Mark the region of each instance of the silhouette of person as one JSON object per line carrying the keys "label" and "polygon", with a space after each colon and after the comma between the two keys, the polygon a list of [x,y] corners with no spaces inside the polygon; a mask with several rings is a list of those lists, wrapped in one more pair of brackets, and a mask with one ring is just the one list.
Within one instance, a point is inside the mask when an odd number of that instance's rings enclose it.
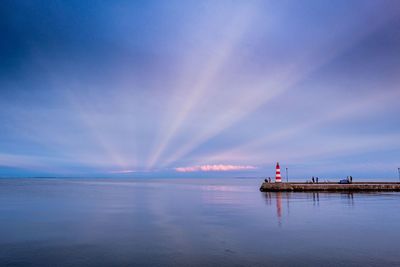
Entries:
{"label": "silhouette of person", "polygon": [[317,176],[316,179],[316,183],[320,182],[318,181],[319,179]]}
{"label": "silhouette of person", "polygon": [[312,183],[315,183],[315,179],[316,178],[312,177]]}

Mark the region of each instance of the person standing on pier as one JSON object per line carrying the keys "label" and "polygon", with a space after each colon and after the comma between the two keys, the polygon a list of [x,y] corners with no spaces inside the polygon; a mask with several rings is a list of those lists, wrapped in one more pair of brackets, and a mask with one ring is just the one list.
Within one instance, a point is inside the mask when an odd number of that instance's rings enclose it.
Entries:
{"label": "person standing on pier", "polygon": [[319,181],[319,178],[317,176],[316,178],[316,182],[318,185]]}
{"label": "person standing on pier", "polygon": [[315,179],[313,175],[312,179],[312,183],[315,183]]}
{"label": "person standing on pier", "polygon": [[350,177],[350,183],[352,183],[352,179],[353,179],[351,175]]}

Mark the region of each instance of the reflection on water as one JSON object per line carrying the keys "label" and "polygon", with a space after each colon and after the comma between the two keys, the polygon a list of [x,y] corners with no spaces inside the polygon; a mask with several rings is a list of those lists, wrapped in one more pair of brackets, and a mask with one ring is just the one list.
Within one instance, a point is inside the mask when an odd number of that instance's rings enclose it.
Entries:
{"label": "reflection on water", "polygon": [[272,192],[262,193],[258,191],[261,181],[254,179],[221,179],[115,180],[100,179],[6,180],[2,179],[0,185],[0,266],[149,266],[266,266],[400,266],[398,243],[400,236],[399,221],[400,193],[377,193],[361,194],[310,192],[306,193]]}
{"label": "reflection on water", "polygon": [[[282,226],[282,217],[284,212],[289,217],[291,200],[294,201],[299,198],[303,198],[308,200],[312,200],[313,206],[319,206],[320,200],[320,194],[324,198],[334,197],[343,199],[348,206],[354,206],[354,193],[352,192],[331,193],[311,192],[296,193],[288,192],[264,192],[263,194],[265,198],[266,202],[268,206],[276,206],[276,215],[277,221],[279,226]],[[358,194],[362,196],[366,194]]]}
{"label": "reflection on water", "polygon": [[276,207],[276,212],[278,224],[280,227],[282,224],[281,220],[282,216],[282,194],[286,194],[287,204],[287,211],[289,214],[289,204],[288,199],[289,201],[289,197],[288,193],[276,192],[265,192],[264,195],[265,196],[267,201],[266,202],[268,206],[275,205]]}

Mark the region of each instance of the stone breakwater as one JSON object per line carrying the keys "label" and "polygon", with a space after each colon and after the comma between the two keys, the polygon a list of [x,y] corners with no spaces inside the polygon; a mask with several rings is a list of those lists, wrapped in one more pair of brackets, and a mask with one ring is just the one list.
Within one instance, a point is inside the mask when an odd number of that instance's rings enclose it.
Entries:
{"label": "stone breakwater", "polygon": [[373,191],[400,191],[400,183],[392,182],[360,182],[348,184],[330,183],[268,183],[264,182],[260,187],[260,191],[265,192],[284,192],[291,191],[295,192],[318,191],[350,191],[354,192]]}

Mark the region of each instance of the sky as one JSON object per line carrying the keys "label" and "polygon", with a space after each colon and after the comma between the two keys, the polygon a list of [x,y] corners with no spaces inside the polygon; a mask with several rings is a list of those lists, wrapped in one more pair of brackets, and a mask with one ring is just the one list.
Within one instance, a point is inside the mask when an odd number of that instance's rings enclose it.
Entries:
{"label": "sky", "polygon": [[276,162],[280,162],[282,169],[288,168],[290,177],[340,177],[397,178],[400,160],[400,2],[396,0],[278,1],[206,1],[84,1],[80,0],[58,1],[22,1],[2,0],[0,6],[0,177],[58,176],[62,177],[262,177],[274,175]]}

